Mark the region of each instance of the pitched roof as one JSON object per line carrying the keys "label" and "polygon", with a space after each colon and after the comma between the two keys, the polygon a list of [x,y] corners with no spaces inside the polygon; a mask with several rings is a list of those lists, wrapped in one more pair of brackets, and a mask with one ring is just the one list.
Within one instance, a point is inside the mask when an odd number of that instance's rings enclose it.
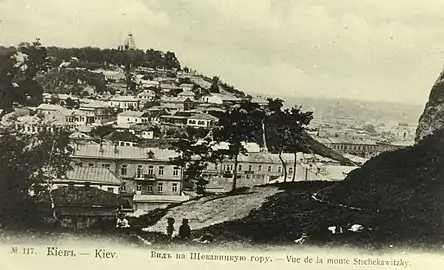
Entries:
{"label": "pitched roof", "polygon": [[101,184],[120,185],[122,182],[120,178],[113,173],[108,169],[100,167],[83,167],[75,166],[73,170],[69,171],[66,176],[66,179],[62,179],[62,181],[88,182],[96,184]]}
{"label": "pitched roof", "polygon": [[79,145],[72,157],[106,158],[107,159],[119,159],[146,160],[150,160],[148,154],[149,150],[154,153],[154,158],[151,160],[164,161],[170,161],[170,158],[178,156],[177,152],[168,149],[152,148],[142,148],[130,146],[118,147],[116,152],[114,145],[103,145],[102,147],[103,151],[100,151],[100,145],[88,144],[83,145]]}

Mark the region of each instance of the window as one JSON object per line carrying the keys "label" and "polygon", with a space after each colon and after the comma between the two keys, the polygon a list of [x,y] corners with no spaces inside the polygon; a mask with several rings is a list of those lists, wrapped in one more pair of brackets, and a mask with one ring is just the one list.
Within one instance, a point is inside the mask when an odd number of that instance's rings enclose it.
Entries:
{"label": "window", "polygon": [[280,173],[282,169],[279,165],[278,170],[279,174]]}
{"label": "window", "polygon": [[154,174],[154,167],[153,166],[149,166],[148,171],[148,175],[151,176]]}
{"label": "window", "polygon": [[238,167],[238,171],[242,171],[242,165],[239,165]]}
{"label": "window", "polygon": [[127,169],[128,165],[122,165],[121,170],[121,175],[126,175],[127,173]]}
{"label": "window", "polygon": [[196,121],[194,120],[189,120],[189,124],[196,124]]}
{"label": "window", "polygon": [[217,170],[218,168],[218,164],[216,164],[218,163],[214,164],[214,169]]}
{"label": "window", "polygon": [[108,187],[107,190],[109,192],[114,193],[114,188],[110,187]]}
{"label": "window", "polygon": [[248,170],[250,173],[252,170],[252,165],[249,165]]}
{"label": "window", "polygon": [[141,178],[142,176],[142,166],[140,165],[138,165],[136,173],[136,178]]}
{"label": "window", "polygon": [[173,176],[178,176],[179,174],[179,167],[174,167],[173,174]]}
{"label": "window", "polygon": [[272,166],[268,166],[268,172],[271,172],[272,170]]}
{"label": "window", "polygon": [[88,166],[90,167],[94,167],[94,163],[89,163]]}
{"label": "window", "polygon": [[230,171],[233,171],[234,165],[230,165]]}
{"label": "window", "polygon": [[110,168],[110,164],[102,164],[102,167],[108,169]]}
{"label": "window", "polygon": [[158,183],[157,187],[157,191],[159,192],[163,192],[163,183]]}
{"label": "window", "polygon": [[262,171],[262,165],[258,165],[258,170],[259,172]]}
{"label": "window", "polygon": [[153,186],[151,185],[147,185],[147,190],[148,192],[152,192],[153,190]]}
{"label": "window", "polygon": [[178,191],[178,187],[177,183],[173,183],[172,186],[172,192],[177,192]]}
{"label": "window", "polygon": [[198,120],[198,125],[205,125],[205,121],[201,120],[199,122]]}
{"label": "window", "polygon": [[293,168],[289,168],[289,171],[288,171],[290,175],[293,173]]}
{"label": "window", "polygon": [[247,174],[246,177],[246,179],[250,179],[250,174]]}
{"label": "window", "polygon": [[163,175],[164,173],[164,168],[165,167],[161,166],[159,168],[159,175]]}
{"label": "window", "polygon": [[137,183],[136,190],[137,191],[141,191],[142,190],[142,186],[141,183]]}

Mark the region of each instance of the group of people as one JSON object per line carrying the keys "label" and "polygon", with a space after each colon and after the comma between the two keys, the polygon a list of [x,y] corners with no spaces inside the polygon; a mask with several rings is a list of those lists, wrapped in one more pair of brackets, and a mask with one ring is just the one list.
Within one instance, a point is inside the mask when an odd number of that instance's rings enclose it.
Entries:
{"label": "group of people", "polygon": [[[179,231],[177,235],[177,238],[182,239],[189,239],[191,236],[191,228],[190,228],[188,219],[184,219],[182,220],[182,224],[179,228]],[[174,226],[175,220],[174,218],[168,218],[167,221],[167,227],[166,231],[169,238],[172,239],[173,239],[175,230]]]}

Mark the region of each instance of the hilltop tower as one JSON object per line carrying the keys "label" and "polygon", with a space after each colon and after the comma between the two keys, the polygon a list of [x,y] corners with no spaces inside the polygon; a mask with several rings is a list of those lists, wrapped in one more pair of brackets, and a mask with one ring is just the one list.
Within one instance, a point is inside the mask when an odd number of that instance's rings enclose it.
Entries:
{"label": "hilltop tower", "polygon": [[128,35],[123,44],[123,49],[126,50],[132,50],[136,49],[136,45],[135,41],[131,32],[129,32]]}

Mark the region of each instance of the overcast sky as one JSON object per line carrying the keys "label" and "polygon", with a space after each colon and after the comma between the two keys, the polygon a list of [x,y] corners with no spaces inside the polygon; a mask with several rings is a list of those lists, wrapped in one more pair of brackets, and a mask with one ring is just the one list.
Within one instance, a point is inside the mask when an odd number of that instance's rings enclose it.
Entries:
{"label": "overcast sky", "polygon": [[32,41],[38,36],[45,45],[116,47],[129,31],[133,33],[137,47],[145,49],[151,48],[174,51],[182,64],[198,70],[208,76],[219,75],[222,80],[244,91],[289,96],[315,96],[396,101],[424,104],[428,97],[430,89],[444,66],[444,1],[439,0],[226,0],[54,0],[0,0],[0,44],[17,44],[21,41]]}

